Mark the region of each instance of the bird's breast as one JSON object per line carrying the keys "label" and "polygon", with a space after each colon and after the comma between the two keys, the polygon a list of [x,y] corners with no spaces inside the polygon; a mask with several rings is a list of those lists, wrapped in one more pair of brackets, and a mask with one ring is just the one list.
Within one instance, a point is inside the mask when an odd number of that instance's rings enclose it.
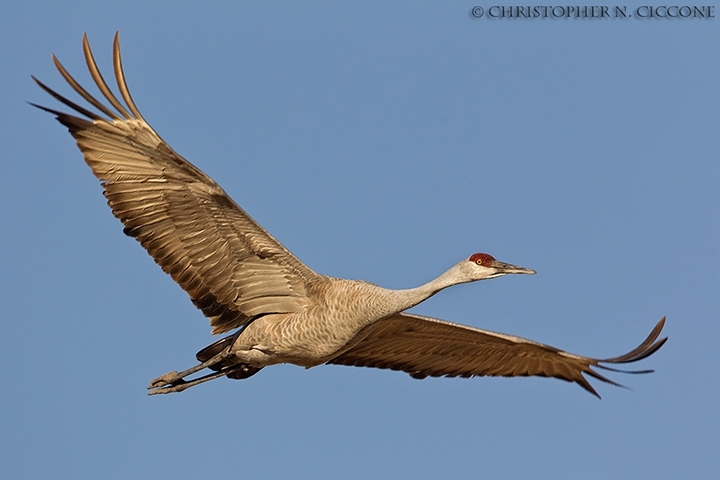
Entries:
{"label": "bird's breast", "polygon": [[247,327],[238,340],[246,348],[258,348],[275,357],[278,362],[285,362],[308,366],[320,364],[344,351],[357,341],[357,336],[364,327],[394,312],[388,312],[383,289],[368,283],[339,280],[334,284],[326,286],[322,291],[314,295],[312,304],[304,311],[292,314],[268,315],[256,320]]}

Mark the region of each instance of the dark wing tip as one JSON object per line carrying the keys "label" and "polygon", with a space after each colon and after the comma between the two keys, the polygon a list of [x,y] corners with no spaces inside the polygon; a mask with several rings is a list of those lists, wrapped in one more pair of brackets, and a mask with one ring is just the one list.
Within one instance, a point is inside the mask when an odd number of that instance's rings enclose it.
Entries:
{"label": "dark wing tip", "polygon": [[[82,43],[86,64],[93,81],[106,101],[111,105],[105,105],[91,94],[74,79],[53,53],[51,56],[53,63],[61,75],[74,91],[90,104],[112,120],[125,120],[136,119],[144,121],[131,96],[125,80],[120,56],[119,31],[115,31],[113,48],[113,66],[115,79],[122,99],[125,105],[113,94],[102,76],[92,53],[88,39],[87,34],[83,33]],[[91,120],[107,120],[101,116],[81,106],[56,92],[35,77],[30,75],[34,82],[43,90],[55,99]],[[31,103],[32,105],[54,114],[59,118],[70,117],[67,114]],[[113,106],[117,113],[113,111]]]}
{"label": "dark wing tip", "polygon": [[[30,76],[36,84],[43,90],[58,101],[71,108],[81,114],[91,119],[96,120],[101,118],[96,114],[71,101],[59,94],[32,75]],[[58,115],[58,116],[63,115],[63,113],[49,108],[38,106],[40,108],[51,113]]]}
{"label": "dark wing tip", "polygon": [[645,358],[651,355],[661,347],[667,341],[667,337],[657,341],[657,339],[663,328],[666,321],[666,317],[663,317],[656,325],[648,336],[638,347],[623,355],[611,358],[599,360],[600,363],[631,363]]}
{"label": "dark wing tip", "polygon": [[[592,369],[593,366],[609,371],[628,374],[645,374],[655,372],[651,369],[637,370],[624,370],[610,367],[602,363],[629,363],[638,361],[648,357],[654,353],[666,343],[668,337],[657,340],[658,337],[664,326],[667,318],[663,317],[653,329],[646,339],[636,348],[624,355],[607,359],[597,360],[593,361],[583,372],[601,381],[623,388],[629,388],[600,374]],[[576,380],[577,383],[591,393],[600,398],[596,391],[591,387],[587,381],[583,377],[583,382]]]}
{"label": "dark wing tip", "polygon": [[46,107],[29,101],[28,101],[25,102],[34,107],[57,116],[62,114],[62,112]]}

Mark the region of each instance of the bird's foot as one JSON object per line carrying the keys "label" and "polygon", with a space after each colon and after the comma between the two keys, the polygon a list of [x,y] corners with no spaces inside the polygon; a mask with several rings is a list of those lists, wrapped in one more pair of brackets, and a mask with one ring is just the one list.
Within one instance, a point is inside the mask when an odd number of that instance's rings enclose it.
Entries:
{"label": "bird's foot", "polygon": [[177,392],[180,392],[194,385],[195,384],[191,382],[187,382],[183,380],[179,380],[177,383],[166,384],[162,386],[148,387],[149,390],[148,395],[165,394]]}
{"label": "bird's foot", "polygon": [[[156,379],[151,382],[148,395],[164,394],[184,391],[192,386],[225,376],[233,369],[222,369],[224,370],[210,373],[201,377],[187,381],[182,379],[182,373],[171,372]],[[167,380],[174,380],[170,382]],[[173,379],[178,378],[177,380]]]}
{"label": "bird's foot", "polygon": [[154,389],[166,386],[171,386],[181,381],[183,377],[176,371],[172,371],[163,375],[152,380],[147,388],[150,389]]}

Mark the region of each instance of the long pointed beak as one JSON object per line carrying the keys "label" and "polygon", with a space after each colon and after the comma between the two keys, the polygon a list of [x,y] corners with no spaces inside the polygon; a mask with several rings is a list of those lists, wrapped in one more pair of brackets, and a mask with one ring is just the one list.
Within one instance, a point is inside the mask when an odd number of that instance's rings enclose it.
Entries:
{"label": "long pointed beak", "polygon": [[532,269],[518,266],[502,262],[496,261],[493,267],[497,269],[498,273],[505,274],[534,274],[537,272]]}

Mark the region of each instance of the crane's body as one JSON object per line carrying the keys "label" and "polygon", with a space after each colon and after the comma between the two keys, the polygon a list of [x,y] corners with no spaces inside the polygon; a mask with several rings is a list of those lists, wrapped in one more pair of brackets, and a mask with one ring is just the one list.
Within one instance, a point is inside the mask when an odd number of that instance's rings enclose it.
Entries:
{"label": "crane's body", "polygon": [[[101,181],[109,206],[125,227],[123,232],[139,241],[156,262],[186,291],[195,305],[209,318],[214,334],[234,332],[197,353],[198,365],[182,372],[170,372],[150,382],[150,394],[177,392],[218,377],[247,378],[266,366],[286,362],[310,368],[321,363],[399,369],[418,379],[430,376],[547,376],[575,382],[597,396],[584,374],[617,385],[590,367],[614,370],[605,364],[634,362],[650,355],[663,345],[666,339],[657,340],[665,322],[663,317],[644,342],[627,354],[605,360],[576,355],[525,339],[404,312],[448,286],[514,274],[534,274],[534,270],[500,262],[487,254],[475,253],[433,280],[413,289],[391,290],[362,281],[339,279],[318,274],[302,263],[240,208],[217,183],[170,148],[142,117],[127,89],[120,57],[119,38],[116,33],[113,52],[115,78],[124,104],[110,90],[98,69],[85,35],[82,40],[85,58],[93,80],[110,106],[102,103],[84,89],[53,56],[58,71],[79,95],[104,115],[98,114],[65,98],[33,77],[42,89],[83,117],[35,105],[53,114],[71,132],[95,176]],[[213,372],[188,381],[188,377],[208,367]]]}
{"label": "crane's body", "polygon": [[395,292],[365,282],[324,277],[311,286],[310,302],[304,310],[298,313],[272,314],[265,315],[248,324],[232,345],[230,352],[242,362],[258,367],[281,363],[291,363],[307,367],[316,366],[343,352],[363,328],[395,312],[398,300],[404,300]]}
{"label": "crane's body", "polygon": [[409,295],[379,287],[365,282],[324,277],[311,287],[310,304],[300,313],[264,315],[248,325],[231,348],[231,352],[240,357],[246,355],[246,351],[261,351],[263,360],[254,361],[254,365],[269,365],[277,363],[292,363],[308,367],[319,365],[343,351],[354,337],[365,327],[396,312],[398,307],[404,303],[411,304],[416,300]]}

